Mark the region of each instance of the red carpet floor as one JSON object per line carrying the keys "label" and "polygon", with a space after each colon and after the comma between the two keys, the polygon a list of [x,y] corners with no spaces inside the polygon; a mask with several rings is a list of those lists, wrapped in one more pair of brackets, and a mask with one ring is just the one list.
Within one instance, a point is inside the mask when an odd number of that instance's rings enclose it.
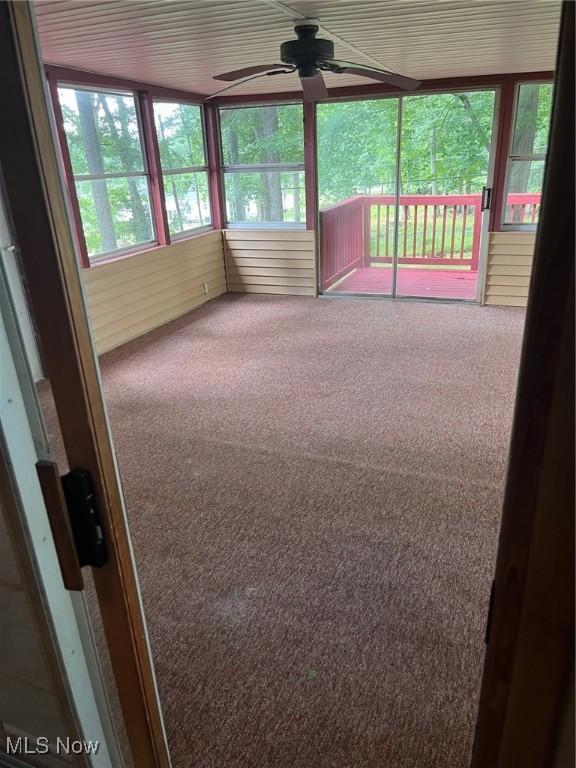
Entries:
{"label": "red carpet floor", "polygon": [[523,320],[523,311],[460,305],[230,295],[102,357],[101,366],[112,429],[116,442],[174,768],[463,768],[468,764],[483,652],[483,636],[494,557]]}
{"label": "red carpet floor", "polygon": [[[475,300],[478,272],[452,270],[407,268],[399,266],[396,291],[398,296],[428,298],[441,298],[467,300]],[[392,289],[392,269],[376,267],[362,267],[355,270],[329,289],[328,293],[349,293],[389,295]]]}

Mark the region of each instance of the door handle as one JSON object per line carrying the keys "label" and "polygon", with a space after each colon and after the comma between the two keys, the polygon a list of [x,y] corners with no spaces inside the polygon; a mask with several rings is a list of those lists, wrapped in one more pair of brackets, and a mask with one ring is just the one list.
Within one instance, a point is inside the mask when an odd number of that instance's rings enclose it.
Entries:
{"label": "door handle", "polygon": [[68,509],[57,465],[55,462],[41,460],[36,463],[36,468],[45,504],[65,588],[71,591],[81,591],[85,588],[76,546],[71,526]]}
{"label": "door handle", "polygon": [[482,211],[490,209],[491,205],[492,191],[491,187],[484,186],[482,189],[481,204],[481,209]]}

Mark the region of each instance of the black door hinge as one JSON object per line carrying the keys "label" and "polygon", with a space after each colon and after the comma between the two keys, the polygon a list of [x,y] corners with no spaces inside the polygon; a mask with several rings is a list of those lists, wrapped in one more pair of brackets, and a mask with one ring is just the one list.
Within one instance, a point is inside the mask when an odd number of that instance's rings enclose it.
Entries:
{"label": "black door hinge", "polygon": [[90,565],[96,567],[101,567],[107,562],[108,556],[104,534],[96,504],[92,481],[89,471],[84,469],[74,469],[61,477],[61,480],[80,566]]}
{"label": "black door hinge", "polygon": [[481,211],[489,210],[491,206],[492,192],[492,188],[485,186],[482,188],[481,207]]}
{"label": "black door hinge", "polygon": [[493,581],[491,587],[487,617],[486,623],[485,634],[485,639],[484,637],[485,645],[489,643],[490,634],[492,619],[495,596],[495,581]]}

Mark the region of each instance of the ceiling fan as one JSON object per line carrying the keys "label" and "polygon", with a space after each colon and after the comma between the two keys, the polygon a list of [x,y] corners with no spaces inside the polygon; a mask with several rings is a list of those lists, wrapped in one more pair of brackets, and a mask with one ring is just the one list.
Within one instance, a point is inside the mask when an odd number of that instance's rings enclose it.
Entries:
{"label": "ceiling fan", "polygon": [[318,101],[328,97],[328,92],[321,72],[330,72],[338,74],[346,73],[369,78],[407,90],[414,89],[420,85],[420,81],[386,70],[334,59],[334,43],[329,40],[316,37],[320,27],[318,19],[297,19],[293,24],[297,39],[283,42],[280,49],[281,64],[251,66],[218,75],[212,79],[222,81],[234,81],[234,84],[215,93],[210,98],[239,84],[259,77],[286,74],[297,72],[302,84],[304,101]]}

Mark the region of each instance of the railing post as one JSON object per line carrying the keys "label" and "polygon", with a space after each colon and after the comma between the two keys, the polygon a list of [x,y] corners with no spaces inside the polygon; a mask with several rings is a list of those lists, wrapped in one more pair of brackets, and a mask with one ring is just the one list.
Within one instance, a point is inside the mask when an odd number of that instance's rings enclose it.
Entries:
{"label": "railing post", "polygon": [[369,266],[371,258],[371,197],[362,197],[363,234],[363,255],[362,262],[363,266]]}
{"label": "railing post", "polygon": [[477,196],[475,196],[474,205],[474,216],[473,233],[472,248],[471,271],[478,271],[482,222],[481,195]]}

